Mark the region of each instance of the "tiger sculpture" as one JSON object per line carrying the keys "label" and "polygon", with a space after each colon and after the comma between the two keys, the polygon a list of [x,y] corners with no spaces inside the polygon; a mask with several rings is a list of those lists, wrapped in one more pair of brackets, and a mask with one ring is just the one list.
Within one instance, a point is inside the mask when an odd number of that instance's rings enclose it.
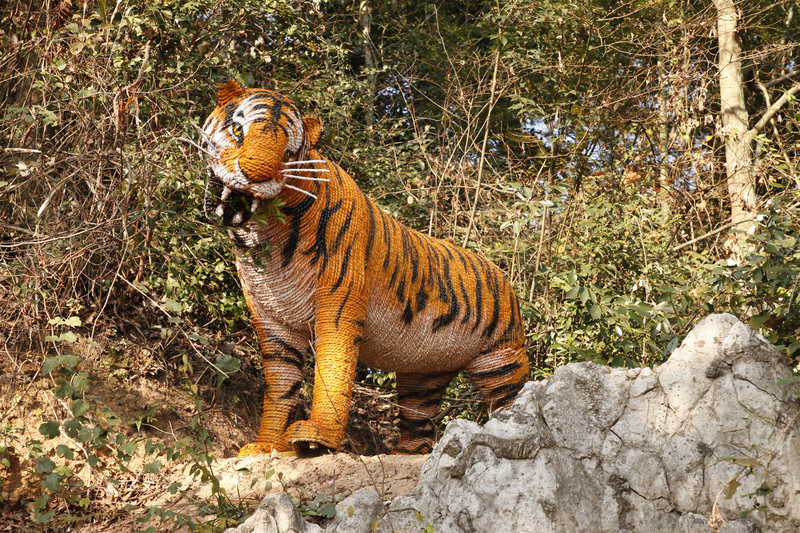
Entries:
{"label": "tiger sculpture", "polygon": [[[409,454],[429,452],[437,433],[432,418],[450,381],[463,369],[467,371],[490,410],[508,405],[527,380],[529,369],[519,308],[514,291],[499,269],[476,253],[405,227],[367,198],[348,174],[316,150],[323,126],[316,116],[303,116],[291,101],[277,92],[243,88],[233,79],[218,86],[218,106],[203,124],[201,147],[208,160],[204,209],[211,218],[220,217],[234,242],[237,269],[263,354],[263,371],[266,382],[260,428],[256,441],[242,446],[239,456],[295,449],[306,452],[338,449],[347,423],[357,362],[395,374],[400,414],[400,440],[392,452]],[[289,424],[302,406],[304,356],[313,349],[316,365],[310,418]],[[280,198],[284,219],[253,220],[262,200]]]}

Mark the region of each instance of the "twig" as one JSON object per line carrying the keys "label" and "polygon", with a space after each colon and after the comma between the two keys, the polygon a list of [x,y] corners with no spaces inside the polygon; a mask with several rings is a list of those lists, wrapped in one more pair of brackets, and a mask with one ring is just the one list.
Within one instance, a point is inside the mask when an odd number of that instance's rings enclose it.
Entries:
{"label": "twig", "polygon": [[[229,374],[223,371],[216,365],[207,358],[198,350],[193,341],[181,326],[173,323],[173,326],[177,328],[189,342],[189,344],[199,357],[205,361],[208,365],[227,378]],[[123,276],[117,273],[116,277],[123,281],[147,299],[158,309],[169,318],[173,318],[171,314],[165,309],[155,300],[142,290]]]}
{"label": "twig", "polygon": [[727,223],[713,230],[681,244],[673,247],[669,251],[673,253],[698,242],[732,227],[740,224],[744,222],[748,222],[757,218],[757,216],[753,216],[740,221]]}
{"label": "twig", "polygon": [[767,109],[759,121],[747,133],[754,134],[760,133],[766,125],[780,110],[790,99],[795,94],[800,91],[800,82],[787,91]]}
{"label": "twig", "polygon": [[495,104],[495,94],[498,70],[500,58],[500,43],[498,40],[498,47],[495,52],[495,57],[493,69],[493,73],[490,88],[489,101],[480,156],[476,189],[470,213],[468,226],[463,239],[462,246],[466,247],[474,224],[480,190],[482,179],[489,133],[491,115]]}

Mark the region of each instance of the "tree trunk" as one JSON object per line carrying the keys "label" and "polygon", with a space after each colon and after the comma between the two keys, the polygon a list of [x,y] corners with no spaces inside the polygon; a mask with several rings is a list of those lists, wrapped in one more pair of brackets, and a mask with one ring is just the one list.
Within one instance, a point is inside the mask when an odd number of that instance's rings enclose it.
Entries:
{"label": "tree trunk", "polygon": [[748,114],[745,104],[740,42],[737,34],[738,12],[734,0],[715,0],[717,12],[717,23],[719,54],[720,112],[725,144],[725,161],[728,192],[731,204],[731,216],[732,228],[746,233],[739,234],[743,238],[748,233],[754,231],[756,214],[755,169],[751,138],[748,129]]}
{"label": "tree trunk", "polygon": [[364,111],[367,125],[372,126],[374,121],[374,103],[377,81],[377,64],[372,43],[370,34],[371,28],[372,12],[371,5],[369,0],[359,0],[359,26],[362,38],[362,44],[364,61],[370,92],[367,98],[366,108]]}

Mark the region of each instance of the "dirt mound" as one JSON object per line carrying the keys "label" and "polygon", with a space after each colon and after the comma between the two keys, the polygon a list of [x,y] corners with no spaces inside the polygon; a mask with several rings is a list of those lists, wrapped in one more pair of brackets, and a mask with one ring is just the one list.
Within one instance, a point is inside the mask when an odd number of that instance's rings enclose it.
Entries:
{"label": "dirt mound", "polygon": [[[93,343],[79,337],[69,344],[69,353],[80,357],[80,364],[59,376],[59,369],[43,373],[47,356],[39,352],[6,352],[0,356],[0,532],[32,530],[36,512],[55,511],[46,531],[98,532],[133,531],[150,527],[166,531],[187,517],[197,523],[215,519],[215,529],[226,524],[219,519],[221,507],[237,508],[226,514],[234,519],[254,508],[268,492],[287,491],[309,515],[321,514],[323,503],[341,499],[361,487],[372,486],[387,499],[409,492],[416,483],[425,456],[385,456],[396,440],[397,409],[390,396],[358,385],[343,450],[350,452],[303,459],[293,454],[234,458],[240,446],[255,439],[260,416],[263,381],[257,352],[236,348],[233,353],[242,367],[218,388],[215,374],[200,360],[191,360],[195,372],[180,374],[173,360],[157,354],[148,344],[96,336]],[[66,420],[92,418],[84,426],[94,431],[108,431],[109,446],[96,446],[98,437],[70,436]],[[89,381],[85,395],[73,395],[88,412],[75,417],[76,404],[59,389],[82,375]],[[41,468],[47,464],[63,478],[60,486],[42,487],[50,471]],[[35,501],[44,493],[50,494],[46,507],[35,509]],[[152,519],[143,523],[135,521],[151,509]],[[113,430],[102,421],[104,416],[116,419]],[[87,460],[90,455],[100,459],[94,464]]]}

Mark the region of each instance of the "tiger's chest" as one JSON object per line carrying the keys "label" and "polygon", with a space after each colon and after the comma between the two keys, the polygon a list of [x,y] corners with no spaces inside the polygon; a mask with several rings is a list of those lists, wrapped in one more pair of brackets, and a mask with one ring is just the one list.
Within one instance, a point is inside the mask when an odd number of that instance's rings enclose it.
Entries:
{"label": "tiger's chest", "polygon": [[[259,252],[246,248],[237,248],[235,253],[237,269],[246,297],[255,317],[265,319],[269,322],[284,325],[296,330],[308,330],[314,323],[316,307],[317,277],[316,270],[309,266],[307,262],[294,262],[284,265],[280,255],[275,249],[269,253]],[[268,243],[267,237],[262,235],[258,239]]]}

